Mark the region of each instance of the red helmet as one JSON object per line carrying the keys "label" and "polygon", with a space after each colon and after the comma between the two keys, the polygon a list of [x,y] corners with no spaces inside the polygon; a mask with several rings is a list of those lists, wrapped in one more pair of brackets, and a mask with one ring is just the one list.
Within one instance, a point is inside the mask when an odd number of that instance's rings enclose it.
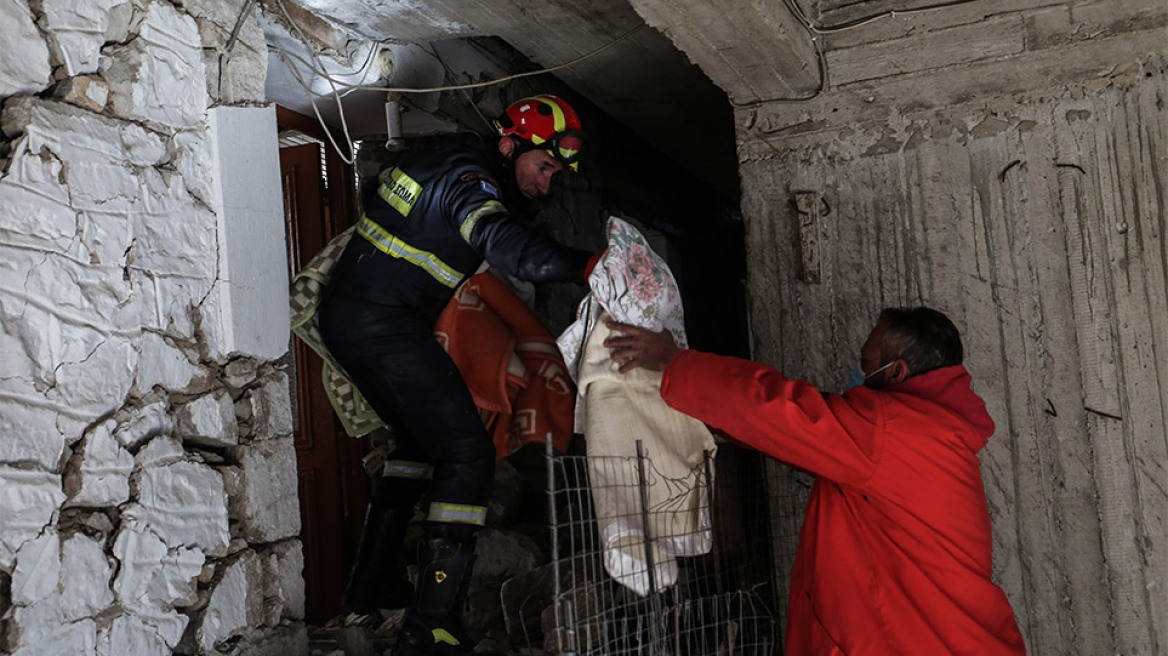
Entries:
{"label": "red helmet", "polygon": [[519,100],[511,104],[494,124],[500,135],[517,137],[528,142],[527,149],[544,149],[571,170],[576,171],[583,139],[580,122],[574,110],[566,101],[551,95],[537,95]]}

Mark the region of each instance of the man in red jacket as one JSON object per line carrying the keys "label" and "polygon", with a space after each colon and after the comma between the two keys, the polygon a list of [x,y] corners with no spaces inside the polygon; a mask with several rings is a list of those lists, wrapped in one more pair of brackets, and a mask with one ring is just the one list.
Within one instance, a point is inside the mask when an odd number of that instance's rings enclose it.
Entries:
{"label": "man in red jacket", "polygon": [[785,653],[794,655],[887,654],[1025,654],[1024,644],[1005,593],[991,581],[991,526],[977,454],[995,429],[983,401],[972,391],[958,331],[945,315],[929,308],[885,309],[861,350],[856,386],[843,394],[824,394],[805,381],[791,380],[771,368],[753,362],[676,348],[670,335],[621,324],[609,325],[620,334],[605,341],[622,373],[636,367],[664,372],[660,395],[672,407],[702,421],[745,444],[816,476],[801,532],[791,584]]}

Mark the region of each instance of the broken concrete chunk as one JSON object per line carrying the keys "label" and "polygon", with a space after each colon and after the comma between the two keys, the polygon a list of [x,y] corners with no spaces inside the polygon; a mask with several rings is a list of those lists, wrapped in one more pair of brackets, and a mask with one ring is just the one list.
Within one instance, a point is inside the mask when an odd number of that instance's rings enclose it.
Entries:
{"label": "broken concrete chunk", "polygon": [[169,435],[174,429],[174,422],[167,412],[168,404],[164,401],[157,401],[130,411],[129,416],[113,433],[118,442],[128,449],[133,449],[144,442],[160,435]]}

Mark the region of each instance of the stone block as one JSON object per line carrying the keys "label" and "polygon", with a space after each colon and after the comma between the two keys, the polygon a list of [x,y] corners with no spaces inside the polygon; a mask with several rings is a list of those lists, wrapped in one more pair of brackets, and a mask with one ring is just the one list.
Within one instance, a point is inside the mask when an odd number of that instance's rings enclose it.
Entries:
{"label": "stone block", "polygon": [[298,535],[300,527],[296,454],[292,438],[279,438],[230,448],[230,456],[240,463],[240,493],[232,497],[233,515],[239,517],[243,536],[251,543],[267,543]]}
{"label": "stone block", "polygon": [[0,466],[0,526],[5,527],[0,533],[0,569],[9,571],[16,553],[24,543],[41,534],[45,527],[51,523],[59,507],[65,501],[65,495],[61,489],[61,480],[59,476],[46,472]]}
{"label": "stone block", "polygon": [[246,391],[239,403],[242,407],[239,414],[249,418],[251,437],[258,440],[263,440],[292,435],[293,431],[292,409],[289,393],[289,383],[287,375],[282,372],[277,372],[267,381],[257,388]]}
{"label": "stone block", "polygon": [[[214,90],[209,76],[208,93],[217,101],[225,104],[264,103],[267,99],[264,83],[267,78],[268,56],[264,34],[254,15],[251,20],[246,21],[234,46],[227,56],[214,62],[214,66],[218,67],[219,73],[214,82]],[[207,65],[207,70],[215,70],[211,65]]]}
{"label": "stone block", "polygon": [[[230,360],[224,367],[224,378],[227,384],[235,388],[242,388],[257,379],[258,375],[258,362],[251,358],[241,357]],[[237,416],[244,417],[250,417],[250,413],[246,414],[237,414]]]}
{"label": "stone block", "polygon": [[47,30],[53,35],[54,55],[70,76],[96,71],[98,67],[102,46],[113,31],[111,23],[111,11],[115,6],[131,4],[126,0],[42,0],[41,5]]}
{"label": "stone block", "polygon": [[197,19],[204,44],[204,64],[207,71],[207,95],[216,102],[231,105],[250,103],[264,103],[266,99],[264,83],[267,78],[267,43],[258,19],[260,12],[254,10],[245,20],[230,51],[225,49],[232,32],[239,18],[240,5],[229,0],[200,0],[184,5],[188,12]]}
{"label": "stone block", "polygon": [[262,618],[263,586],[262,564],[253,551],[245,551],[226,567],[222,577],[214,584],[207,606],[203,609],[201,619],[195,632],[195,638],[200,650],[211,651],[221,642],[233,636],[245,633],[249,627],[258,626]]}
{"label": "stone block", "polygon": [[149,2],[137,36],[124,45],[110,46],[103,50],[100,71],[111,84],[111,109],[119,116],[133,120],[138,120],[163,128],[178,129],[192,127],[203,122],[206,106],[205,77],[200,40],[195,21],[170,5],[159,2]]}
{"label": "stone block", "polygon": [[56,85],[53,90],[53,97],[90,111],[99,113],[103,111],[109,99],[109,90],[108,83],[102,78],[95,76],[82,75],[80,76],[67,78]]}
{"label": "stone block", "polygon": [[114,436],[120,444],[128,449],[134,449],[139,445],[159,435],[169,435],[174,429],[174,422],[168,412],[168,404],[164,401],[155,401],[141,407],[132,409],[114,432]]}
{"label": "stone block", "polygon": [[238,431],[233,402],[230,395],[223,389],[210,394],[202,396],[176,409],[178,431],[185,442],[208,446],[230,446],[238,443]]}
{"label": "stone block", "polygon": [[61,608],[66,621],[75,621],[99,614],[113,603],[114,597],[111,585],[113,570],[102,544],[82,534],[77,534],[63,542],[61,549]]}
{"label": "stone block", "polygon": [[147,392],[155,386],[160,386],[171,391],[181,391],[188,387],[194,378],[205,371],[190,360],[182,350],[167,342],[162,336],[152,332],[143,332],[137,342],[139,352],[136,388]]}
{"label": "stone block", "polygon": [[81,421],[91,421],[114,410],[123,403],[132,385],[134,365],[137,355],[130,340],[107,337],[105,341],[91,342],[100,339],[98,332],[73,325],[66,335],[62,335],[62,341],[73,344],[67,351],[76,352],[78,343],[91,345],[92,349],[89,354],[78,359],[63,357],[55,370],[54,380],[55,386],[46,392],[45,398],[64,414],[68,414]]}
{"label": "stone block", "polygon": [[46,88],[51,75],[51,70],[48,46],[35,25],[32,13],[24,0],[0,4],[0,34],[4,35],[4,56],[0,58],[0,98],[22,94],[34,94]]}
{"label": "stone block", "polygon": [[[180,337],[193,337],[196,333],[196,324],[192,319],[192,310],[198,309],[213,288],[211,282],[198,278],[187,278],[158,273],[133,267],[130,271],[131,284],[139,296],[144,307],[150,308],[150,312],[141,317],[142,327],[159,330]],[[218,328],[213,325],[208,327],[204,322],[204,328],[209,334]],[[209,335],[208,340],[214,339],[213,335]]]}
{"label": "stone block", "polygon": [[98,634],[96,649],[96,656],[170,656],[172,649],[157,629],[134,615],[122,615],[114,619],[109,626]]}
{"label": "stone block", "polygon": [[299,540],[288,540],[274,545],[263,553],[264,577],[264,595],[266,604],[265,615],[268,619],[265,624],[274,625],[282,618],[300,620],[304,618],[305,600],[305,582],[303,576],[304,560],[302,544]]}
{"label": "stone block", "polygon": [[139,499],[124,511],[123,518],[136,520],[162,538],[169,548],[197,548],[207,555],[216,556],[226,555],[230,539],[228,529],[227,500],[222,477],[217,471],[205,465],[189,462],[179,462],[163,466],[144,468],[136,477]]}
{"label": "stone block", "polygon": [[161,467],[182,461],[185,457],[185,450],[181,442],[178,438],[168,435],[162,435],[152,439],[146,446],[139,450],[135,457],[136,464],[144,469]]}
{"label": "stone block", "polygon": [[[0,389],[6,398],[0,398],[0,435],[5,436],[0,441],[0,463],[32,463],[46,470],[56,470],[66,443],[56,424],[61,414],[52,408],[39,407],[32,404],[42,400],[28,393],[27,386],[20,395],[10,393],[8,387],[23,379],[8,378],[0,381]],[[78,431],[82,429],[81,422],[72,422]]]}
{"label": "stone block", "polygon": [[114,584],[114,591],[123,609],[154,630],[170,650],[181,640],[189,618],[173,609],[176,605],[187,606],[197,599],[195,584],[196,578],[201,572],[205,560],[201,551],[179,547],[168,550],[167,544],[150,528],[135,518],[123,515],[122,528],[114,542],[113,555],[121,562]]}
{"label": "stone block", "polygon": [[134,267],[164,277],[190,279],[199,283],[195,286],[202,294],[192,297],[188,307],[197,305],[210,289],[210,284],[219,272],[219,252],[217,218],[211,210],[197,201],[188,191],[180,175],[164,175],[154,168],[144,169],[142,176],[143,184],[137,193],[143,198],[143,207],[131,219],[134,238]]}
{"label": "stone block", "polygon": [[12,652],[12,656],[43,656],[84,655],[94,653],[97,636],[97,626],[93,620],[84,620],[76,622],[64,622],[57,604],[59,597],[53,597],[33,606],[14,608],[11,619],[11,632],[18,636],[17,643]]}
{"label": "stone block", "polygon": [[139,126],[92,113],[65,103],[22,97],[4,108],[4,131],[24,134],[27,140],[26,155],[56,157],[64,164],[59,182],[68,192],[68,206],[76,210],[123,213],[141,207],[143,182],[135,167],[151,167],[162,163],[168,154],[161,137]]}
{"label": "stone block", "polygon": [[56,531],[49,529],[34,539],[24,543],[16,554],[11,583],[11,602],[19,606],[29,606],[48,598],[59,594],[58,587],[61,577],[60,544]]}
{"label": "stone block", "polygon": [[[7,173],[0,181],[0,206],[5,207],[5,219],[0,229],[9,245],[36,246],[57,252],[68,252],[77,232],[77,211],[71,207],[67,189],[61,182],[64,166],[59,158],[51,156],[41,157],[39,153],[29,149],[35,140],[27,136],[21,136],[13,143]],[[3,115],[6,129],[21,134],[25,133],[26,124],[14,119],[19,113],[12,108],[21,101],[10,101]],[[18,272],[27,274],[27,268],[7,264],[0,268],[0,277],[6,278]]]}
{"label": "stone block", "polygon": [[88,432],[81,447],[81,461],[76,474],[65,479],[65,489],[69,497],[68,506],[96,507],[116,506],[126,501],[130,496],[129,479],[134,466],[134,457],[120,445],[111,433],[117,423],[111,420],[98,425]]}
{"label": "stone block", "polygon": [[215,196],[215,186],[214,168],[207,165],[213,155],[213,150],[208,128],[204,127],[177,132],[171,142],[171,164],[180,174],[189,193],[203,205],[212,206]]}

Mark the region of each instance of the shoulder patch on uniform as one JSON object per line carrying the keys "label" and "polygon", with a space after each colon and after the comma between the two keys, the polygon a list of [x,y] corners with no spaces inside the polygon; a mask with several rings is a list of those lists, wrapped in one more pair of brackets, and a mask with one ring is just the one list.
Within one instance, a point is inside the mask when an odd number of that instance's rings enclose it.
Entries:
{"label": "shoulder patch on uniform", "polygon": [[463,174],[459,177],[462,181],[467,182],[478,179],[481,190],[485,193],[497,199],[502,197],[495,180],[486,174],[479,172],[472,171]]}
{"label": "shoulder patch on uniform", "polygon": [[497,199],[501,197],[501,195],[497,187],[490,182],[486,180],[480,180],[480,186],[484,192],[488,194]]}

